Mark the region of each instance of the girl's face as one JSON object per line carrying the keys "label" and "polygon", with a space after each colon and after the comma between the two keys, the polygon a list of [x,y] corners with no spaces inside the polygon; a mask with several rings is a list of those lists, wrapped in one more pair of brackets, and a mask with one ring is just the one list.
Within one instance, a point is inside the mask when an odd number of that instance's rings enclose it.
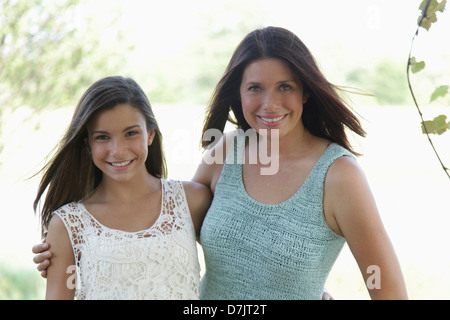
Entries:
{"label": "girl's face", "polygon": [[89,122],[87,126],[88,132],[88,137],[87,141],[91,151],[93,162],[103,173],[103,179],[108,178],[118,181],[125,181],[139,174],[146,172],[145,162],[148,154],[148,146],[151,144],[155,134],[155,130],[147,130],[145,118],[141,112],[137,109],[128,104],[120,104],[109,110],[103,110],[94,115]]}
{"label": "girl's face", "polygon": [[279,129],[279,134],[280,138],[289,134],[295,134],[303,130],[303,124],[301,120],[303,105],[307,98],[303,91],[303,87],[299,79],[295,76],[286,63],[278,59],[268,58],[253,61],[248,65],[244,71],[240,89],[240,94],[243,112],[245,119],[252,128],[257,131],[261,129]]}

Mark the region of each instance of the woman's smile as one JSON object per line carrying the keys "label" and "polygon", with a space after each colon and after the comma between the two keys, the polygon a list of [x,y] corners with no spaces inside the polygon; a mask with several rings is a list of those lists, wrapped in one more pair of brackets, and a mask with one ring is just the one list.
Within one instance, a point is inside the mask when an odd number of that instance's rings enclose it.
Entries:
{"label": "woman's smile", "polygon": [[257,116],[266,126],[273,127],[280,125],[285,118],[286,118],[288,114],[283,114],[285,115],[277,116],[278,117],[270,116],[261,116],[259,115]]}

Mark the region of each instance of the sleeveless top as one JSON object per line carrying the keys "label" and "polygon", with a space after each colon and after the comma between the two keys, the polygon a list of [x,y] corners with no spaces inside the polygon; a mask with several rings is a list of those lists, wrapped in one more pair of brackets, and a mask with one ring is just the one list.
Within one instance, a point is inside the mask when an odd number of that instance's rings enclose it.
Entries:
{"label": "sleeveless top", "polygon": [[235,300],[252,299],[322,299],[326,279],[345,242],[344,238],[336,234],[328,227],[323,210],[323,190],[325,176],[330,165],[341,156],[353,156],[349,151],[334,143],[330,144],[318,160],[304,183],[292,197],[279,204],[264,204],[253,199],[246,192],[242,177],[242,162],[245,146],[245,139],[234,137],[234,146],[230,147],[222,172],[217,184],[213,201],[201,228],[201,243],[204,251],[205,263],[205,273],[201,281],[200,299],[231,299]]}
{"label": "sleeveless top", "polygon": [[162,180],[162,198],[160,214],[153,226],[145,230],[134,232],[128,232],[109,228],[99,223],[86,209],[82,203],[74,202],[65,205],[54,212],[61,218],[65,225],[71,241],[76,264],[76,274],[75,295],[77,299],[198,299],[199,293],[200,271],[197,253],[195,230],[190,215],[183,186],[180,181]]}

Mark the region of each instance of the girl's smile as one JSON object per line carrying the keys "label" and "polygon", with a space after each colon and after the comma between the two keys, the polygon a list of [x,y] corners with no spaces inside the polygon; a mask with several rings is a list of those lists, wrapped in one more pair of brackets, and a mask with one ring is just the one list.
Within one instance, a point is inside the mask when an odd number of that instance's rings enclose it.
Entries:
{"label": "girl's smile", "polygon": [[114,170],[120,171],[125,170],[127,170],[132,164],[135,160],[127,160],[129,161],[115,162],[108,162],[108,164],[112,166]]}

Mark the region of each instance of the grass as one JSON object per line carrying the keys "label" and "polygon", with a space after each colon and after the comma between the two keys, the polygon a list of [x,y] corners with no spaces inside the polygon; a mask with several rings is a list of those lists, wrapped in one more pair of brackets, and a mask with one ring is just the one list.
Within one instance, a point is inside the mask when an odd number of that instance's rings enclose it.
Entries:
{"label": "grass", "polygon": [[18,268],[7,264],[0,264],[0,300],[32,300],[43,299],[45,294],[45,280],[41,278],[39,273],[35,269],[31,269],[22,267]]}

